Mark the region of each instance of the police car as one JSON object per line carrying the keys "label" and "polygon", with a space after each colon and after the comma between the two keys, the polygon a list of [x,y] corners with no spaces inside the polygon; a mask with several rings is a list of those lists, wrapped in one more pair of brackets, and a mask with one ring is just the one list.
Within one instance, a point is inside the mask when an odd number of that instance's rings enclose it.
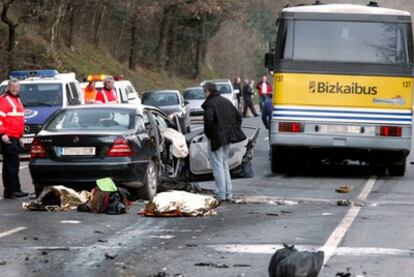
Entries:
{"label": "police car", "polygon": [[[23,153],[28,153],[34,137],[40,130],[45,121],[55,112],[63,107],[82,104],[83,100],[82,91],[79,83],[76,79],[75,73],[60,73],[55,70],[27,70],[23,71],[14,71],[9,74],[10,78],[14,78],[20,80],[20,98],[25,108],[25,133],[23,138],[25,145]],[[0,83],[0,92],[3,93],[7,90],[7,80]]]}
{"label": "police car", "polygon": [[[116,92],[120,103],[126,103],[139,105],[141,102],[137,92],[132,84],[129,80],[124,80],[122,75],[118,75],[114,76],[114,85],[114,89]],[[88,82],[81,82],[81,86],[82,92],[91,80],[95,82],[95,88],[97,92],[103,88],[103,81],[107,75],[103,74],[94,75],[88,75],[86,79]]]}

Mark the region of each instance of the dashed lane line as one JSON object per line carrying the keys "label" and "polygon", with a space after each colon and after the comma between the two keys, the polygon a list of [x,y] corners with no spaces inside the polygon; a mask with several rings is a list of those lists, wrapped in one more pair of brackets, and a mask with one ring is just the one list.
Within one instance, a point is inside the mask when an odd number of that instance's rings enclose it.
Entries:
{"label": "dashed lane line", "polygon": [[[353,205],[349,208],[347,212],[339,224],[332,233],[321,249],[325,252],[324,265],[328,264],[327,263],[334,254],[337,248],[342,241],[345,235],[350,228],[353,222],[358,215],[362,207]],[[365,184],[361,192],[358,197],[358,201],[364,201],[367,199],[369,194],[372,190],[377,180],[377,177],[371,177]]]}
{"label": "dashed lane line", "polygon": [[[332,247],[332,253],[339,256],[389,256],[412,257],[414,256],[414,250],[399,249],[393,248],[362,247]],[[223,244],[221,245],[208,245],[208,248],[214,249],[216,251],[220,252],[224,252],[244,254],[264,254],[269,255],[273,254],[276,250],[284,247],[283,245],[275,244]],[[316,251],[321,249],[321,246],[305,245],[294,245],[300,251]]]}
{"label": "dashed lane line", "polygon": [[10,235],[17,233],[26,229],[28,228],[26,227],[18,227],[13,229],[12,229],[2,233],[0,233],[0,238],[3,238]]}

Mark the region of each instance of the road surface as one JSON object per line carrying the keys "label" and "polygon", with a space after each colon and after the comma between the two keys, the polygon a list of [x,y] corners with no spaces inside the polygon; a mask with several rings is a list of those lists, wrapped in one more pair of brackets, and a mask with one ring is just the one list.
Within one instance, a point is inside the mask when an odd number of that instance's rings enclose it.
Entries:
{"label": "road surface", "polygon": [[[256,204],[223,204],[217,210],[218,216],[198,218],[146,218],[136,215],[144,203],[135,203],[127,215],[112,216],[73,212],[29,212],[22,209],[20,200],[0,200],[0,276],[213,276],[267,276],[267,268],[270,257],[282,243],[295,244],[298,248],[307,250],[322,248],[325,252],[325,265],[320,276],[333,276],[348,269],[357,276],[411,276],[414,269],[414,168],[410,165],[405,178],[371,176],[367,169],[359,166],[327,167],[304,169],[294,175],[274,175],[270,173],[266,132],[262,130],[253,160],[255,175],[253,179],[235,180],[233,184],[236,198],[245,197]],[[27,164],[23,162],[21,172],[25,191],[32,190]],[[341,185],[350,185],[354,190],[348,194],[337,194],[334,189]],[[336,202],[341,199],[349,199],[363,205],[351,206],[337,206]],[[247,119],[246,123],[260,125],[259,119]],[[213,188],[211,181],[199,184],[206,188]],[[286,200],[283,205],[275,205],[281,200]]]}

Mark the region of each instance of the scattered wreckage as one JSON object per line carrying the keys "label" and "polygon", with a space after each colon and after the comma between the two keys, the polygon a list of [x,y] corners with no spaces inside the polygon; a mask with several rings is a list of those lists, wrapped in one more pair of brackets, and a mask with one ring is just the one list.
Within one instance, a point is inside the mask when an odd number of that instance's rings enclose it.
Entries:
{"label": "scattered wreckage", "polygon": [[[90,105],[65,108],[55,113],[44,125],[32,144],[29,168],[35,188],[36,195],[40,195],[44,187],[60,185],[76,189],[92,189],[97,179],[109,177],[119,186],[127,188],[133,197],[152,200],[160,189],[162,183],[168,183],[170,188],[183,183],[188,184],[193,181],[206,181],[214,179],[208,157],[207,139],[201,127],[196,129],[190,134],[184,136],[178,118],[174,116],[169,116],[155,107],[127,105]],[[257,127],[241,126],[248,137],[244,141],[231,145],[229,159],[232,178],[244,178],[253,177],[251,162],[259,131]]]}

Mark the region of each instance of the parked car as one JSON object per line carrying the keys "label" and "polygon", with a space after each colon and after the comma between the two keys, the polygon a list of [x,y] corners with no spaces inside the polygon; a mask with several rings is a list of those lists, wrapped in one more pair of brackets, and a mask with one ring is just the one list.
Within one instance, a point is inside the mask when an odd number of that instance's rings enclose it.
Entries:
{"label": "parked car", "polygon": [[191,87],[193,88],[188,88],[183,91],[183,95],[185,100],[189,102],[190,114],[193,115],[203,115],[203,111],[202,107],[201,107],[205,100],[205,98],[204,91],[202,87]]}
{"label": "parked car", "polygon": [[179,118],[181,126],[183,133],[187,133],[191,132],[191,126],[189,102],[185,100],[181,94],[178,90],[160,90],[154,91],[144,92],[142,96],[142,104],[145,105],[157,107],[169,115],[174,114]]}
{"label": "parked car", "polygon": [[[76,79],[75,73],[60,73],[55,70],[25,70],[21,71],[12,71],[9,76],[20,80],[20,98],[25,108],[24,112],[25,118],[25,131],[23,139],[25,145],[22,153],[28,154],[30,150],[30,146],[35,136],[40,130],[42,126],[51,115],[60,109],[68,106],[82,104],[83,102],[82,91],[79,83]],[[3,81],[0,86],[0,94],[7,90],[7,85],[8,81]]]}
{"label": "parked car", "polygon": [[[157,108],[146,106],[137,107],[131,104],[105,104],[101,105],[87,105],[65,108],[56,113],[47,121],[32,143],[29,168],[37,196],[45,186],[56,185],[62,185],[78,189],[90,189],[95,186],[97,178],[111,177],[117,185],[125,187],[140,198],[151,199],[155,196],[160,187],[161,182],[176,183],[187,183],[193,180],[214,180],[208,157],[207,140],[202,129],[194,134],[189,134],[186,138],[181,134],[181,126],[176,115],[172,118]],[[247,137],[245,141],[230,146],[229,160],[232,177],[252,177],[251,162],[259,128],[244,128]],[[176,132],[175,137],[181,137],[186,141],[189,151],[188,156],[177,156],[173,153],[171,137],[166,135],[167,128],[170,134]]]}
{"label": "parked car", "polygon": [[217,88],[217,89],[221,95],[222,96],[230,100],[237,109],[238,109],[237,94],[241,93],[240,92],[239,90],[235,90],[231,81],[227,79],[215,79],[211,80],[206,80],[201,83],[200,86],[202,86],[207,82],[212,82],[216,84]]}

